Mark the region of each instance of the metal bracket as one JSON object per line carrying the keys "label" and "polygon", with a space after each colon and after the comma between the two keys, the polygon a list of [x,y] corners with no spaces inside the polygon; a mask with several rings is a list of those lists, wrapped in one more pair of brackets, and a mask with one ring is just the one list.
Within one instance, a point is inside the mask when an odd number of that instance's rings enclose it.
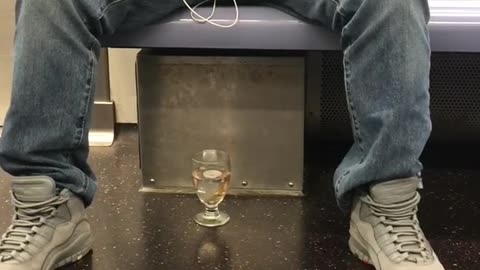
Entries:
{"label": "metal bracket", "polygon": [[96,101],[94,105],[93,111],[91,128],[89,134],[89,142],[90,146],[112,146],[114,139],[114,132],[115,114],[114,103],[110,101]]}
{"label": "metal bracket", "polygon": [[109,69],[108,62],[108,53],[107,49],[102,49],[101,55],[99,59],[98,69],[97,86],[96,96],[94,106],[92,113],[92,122],[89,137],[90,146],[112,146],[114,138],[115,111],[114,104],[110,99]]}

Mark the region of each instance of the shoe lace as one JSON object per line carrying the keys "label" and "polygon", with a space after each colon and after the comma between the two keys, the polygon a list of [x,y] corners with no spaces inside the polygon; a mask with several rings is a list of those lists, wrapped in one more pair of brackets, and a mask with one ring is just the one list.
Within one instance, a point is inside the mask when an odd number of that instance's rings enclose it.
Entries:
{"label": "shoe lace", "polygon": [[417,216],[418,208],[418,204],[420,201],[420,196],[417,192],[413,198],[404,202],[396,204],[381,204],[376,202],[369,196],[362,197],[361,200],[369,206],[373,213],[373,215],[380,219],[380,223],[387,227],[387,232],[392,236],[395,248],[390,255],[397,262],[408,261],[416,263],[423,263],[432,259],[432,253],[421,229]]}
{"label": "shoe lace", "polygon": [[38,231],[41,226],[47,223],[47,220],[55,216],[57,211],[58,206],[66,202],[68,198],[57,196],[45,201],[36,203],[27,203],[19,201],[12,194],[12,199],[15,209],[15,215],[11,225],[0,239],[0,262],[2,262],[13,259],[21,252],[25,249],[26,245],[28,245],[32,238]]}

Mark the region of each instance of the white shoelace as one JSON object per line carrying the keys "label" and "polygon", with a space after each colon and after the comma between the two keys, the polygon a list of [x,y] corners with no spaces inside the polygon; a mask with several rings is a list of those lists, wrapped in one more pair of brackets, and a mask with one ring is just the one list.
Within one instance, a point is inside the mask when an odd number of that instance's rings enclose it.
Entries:
{"label": "white shoelace", "polygon": [[362,197],[361,200],[368,205],[369,205],[376,217],[380,218],[382,224],[383,224],[387,227],[388,233],[392,235],[396,248],[393,253],[398,252],[401,256],[394,256],[394,260],[398,262],[405,261],[405,260],[416,263],[422,263],[432,259],[432,253],[428,246],[423,234],[416,216],[418,209],[418,204],[420,200],[420,196],[417,192],[414,197],[408,201],[397,204],[387,205],[377,203],[369,196]]}
{"label": "white shoelace", "polygon": [[15,256],[20,252],[22,252],[31,239],[37,232],[38,228],[45,224],[49,218],[55,217],[58,206],[66,202],[68,198],[57,196],[44,202],[34,203],[27,203],[19,201],[13,195],[12,198],[15,208],[15,217],[10,227],[8,228],[6,233],[0,238],[0,262],[6,261],[11,259],[15,259]]}
{"label": "white shoelace", "polygon": [[[217,0],[205,0],[201,2],[193,7],[192,7],[188,4],[187,0],[183,0],[184,3],[186,7],[190,10],[191,14],[191,18],[195,21],[201,23],[208,23],[217,27],[224,28],[229,28],[234,26],[238,23],[239,19],[239,10],[238,5],[236,0],[232,0],[234,5],[235,11],[235,17],[233,22],[229,24],[220,24],[213,21],[212,20],[213,17],[215,13],[217,4]],[[199,14],[196,10],[197,8],[206,3],[210,2],[213,1],[212,11],[208,17],[205,17]]]}

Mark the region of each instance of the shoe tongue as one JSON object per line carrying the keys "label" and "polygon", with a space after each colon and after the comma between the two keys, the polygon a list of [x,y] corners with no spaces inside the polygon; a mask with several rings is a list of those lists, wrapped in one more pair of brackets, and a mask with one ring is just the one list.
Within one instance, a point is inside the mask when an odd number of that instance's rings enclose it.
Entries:
{"label": "shoe tongue", "polygon": [[13,179],[12,189],[14,195],[19,201],[24,202],[42,202],[50,199],[56,196],[56,186],[55,182],[52,178],[44,176],[40,176],[36,177],[17,177]]}
{"label": "shoe tongue", "polygon": [[393,204],[398,203],[409,200],[414,197],[416,193],[421,180],[416,177],[390,181],[372,185],[370,187],[370,195],[373,200],[378,203],[383,204]]}

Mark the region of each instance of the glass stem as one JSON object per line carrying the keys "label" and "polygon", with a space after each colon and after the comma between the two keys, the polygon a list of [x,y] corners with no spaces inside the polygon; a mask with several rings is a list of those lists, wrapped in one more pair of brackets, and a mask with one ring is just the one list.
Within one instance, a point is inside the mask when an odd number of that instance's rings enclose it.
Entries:
{"label": "glass stem", "polygon": [[205,211],[205,215],[207,218],[211,218],[213,219],[218,217],[219,216],[219,212],[218,207],[206,207]]}

